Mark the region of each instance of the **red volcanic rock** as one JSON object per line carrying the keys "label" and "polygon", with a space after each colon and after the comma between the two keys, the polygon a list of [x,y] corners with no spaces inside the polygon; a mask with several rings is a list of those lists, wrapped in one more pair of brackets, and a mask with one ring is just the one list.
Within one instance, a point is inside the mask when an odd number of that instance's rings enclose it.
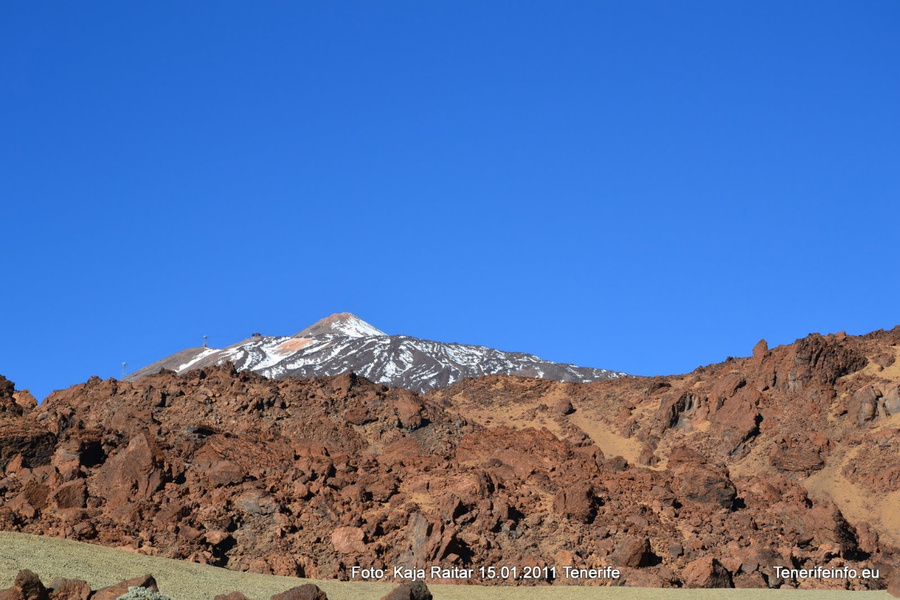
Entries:
{"label": "red volcanic rock", "polygon": [[0,600],[24,600],[24,596],[22,595],[21,591],[14,587],[9,588],[0,590]]}
{"label": "red volcanic rock", "polygon": [[18,455],[22,455],[22,465],[31,468],[45,465],[49,463],[55,449],[56,437],[53,433],[37,425],[17,419],[12,420],[0,418],[0,470],[5,469],[10,462]]}
{"label": "red volcanic rock", "polygon": [[15,400],[15,396],[16,392],[14,383],[10,381],[6,378],[0,375],[0,417],[13,415],[18,416],[24,414],[24,409]]}
{"label": "red volcanic rock", "polygon": [[403,583],[379,600],[432,600],[433,596],[423,581],[418,580],[410,583]]}
{"label": "red volcanic rock", "polygon": [[624,567],[637,568],[648,566],[651,561],[653,556],[651,552],[650,543],[647,538],[641,539],[630,537],[622,542],[616,550],[614,556],[614,560],[616,565]]}
{"label": "red volcanic rock", "polygon": [[772,466],[781,471],[792,473],[797,473],[807,476],[823,467],[829,450],[829,442],[826,436],[819,432],[811,432],[803,433],[795,432],[777,440],[769,453],[769,460]]}
{"label": "red volcanic rock", "polygon": [[51,497],[57,508],[63,509],[78,508],[86,508],[87,493],[86,481],[82,479],[79,479],[63,484],[57,488]]}
{"label": "red volcanic rock", "polygon": [[691,588],[730,588],[734,587],[731,575],[725,567],[717,560],[711,557],[704,557],[688,563],[682,572],[682,578],[686,587]]}
{"label": "red volcanic rock", "polygon": [[833,336],[826,337],[818,334],[813,334],[805,338],[797,341],[794,360],[795,374],[793,378],[787,378],[788,383],[795,381],[831,385],[835,383],[838,378],[863,368],[868,362],[864,354],[855,348],[843,343],[843,339]]}
{"label": "red volcanic rock", "polygon": [[206,476],[211,486],[215,488],[234,485],[242,482],[245,478],[245,474],[242,468],[237,464],[233,462],[225,460],[213,462],[209,467]]}
{"label": "red volcanic rock", "polygon": [[570,399],[564,398],[554,404],[553,409],[557,414],[565,416],[565,415],[569,415],[575,412],[575,409]]}
{"label": "red volcanic rock", "polygon": [[138,499],[146,499],[163,484],[163,475],[157,464],[158,450],[145,434],[139,434],[132,438],[125,449],[105,463],[98,472],[96,480],[99,494],[108,501],[110,506],[120,506]]}
{"label": "red volcanic rock", "polygon": [[[476,378],[424,395],[387,388],[358,377],[271,380],[227,367],[152,375],[133,382],[93,379],[53,394],[37,408],[0,412],[0,525],[2,529],[67,538],[248,571],[319,578],[347,579],[350,565],[382,568],[386,565],[568,565],[580,568],[620,564],[628,585],[723,584],[722,568],[738,586],[760,586],[770,565],[834,566],[836,562],[859,569],[898,563],[900,538],[875,510],[858,503],[846,519],[840,511],[844,498],[877,497],[900,486],[892,396],[900,386],[889,358],[900,344],[900,329],[863,336],[819,336],[673,377],[631,378],[585,385],[511,377]],[[812,490],[807,475],[824,468],[842,476],[837,490],[820,477]],[[562,398],[579,408],[569,419],[552,409]],[[850,586],[873,590],[879,583],[860,579]],[[2,399],[17,393],[0,382]]]}
{"label": "red volcanic rock", "polygon": [[357,406],[348,409],[342,414],[345,421],[353,425],[361,426],[374,421],[367,407],[361,406]]}
{"label": "red volcanic rock", "polygon": [[404,428],[411,429],[415,429],[421,426],[423,422],[423,405],[416,399],[412,397],[403,397],[395,403],[395,408],[401,424]]}
{"label": "red volcanic rock", "polygon": [[77,579],[55,578],[50,583],[50,600],[87,600],[91,595],[92,591],[89,585],[86,581]]}
{"label": "red volcanic rock", "polygon": [[900,388],[896,385],[892,385],[887,387],[886,391],[885,391],[882,403],[882,407],[888,416],[900,414]]}
{"label": "red volcanic rock", "polygon": [[36,398],[31,394],[29,390],[19,390],[13,393],[13,401],[27,412],[37,407],[38,403]]}
{"label": "red volcanic rock", "polygon": [[701,504],[708,504],[728,509],[732,508],[736,495],[736,489],[729,477],[727,469],[709,464],[701,455],[685,447],[675,448],[672,454],[671,463],[676,483],[675,492],[679,500],[685,503],[689,502]]}
{"label": "red volcanic rock", "polygon": [[25,600],[48,600],[50,595],[38,576],[30,570],[22,570],[17,575],[13,584],[13,588],[18,590]]}
{"label": "red volcanic rock", "polygon": [[358,527],[339,527],[332,533],[331,540],[334,547],[339,553],[346,554],[363,553],[366,551],[365,536],[364,530]]}
{"label": "red volcanic rock", "polygon": [[554,501],[553,509],[558,515],[577,522],[588,524],[592,522],[596,513],[596,498],[590,485],[581,484],[567,489],[563,489],[558,492]]}
{"label": "red volcanic rock", "polygon": [[798,542],[803,546],[813,542],[820,547],[828,546],[837,548],[841,553],[849,553],[857,550],[858,544],[855,531],[839,511],[833,506],[820,506],[807,510],[803,510],[796,506],[785,507],[781,514],[782,522],[791,526],[796,530]]}
{"label": "red volcanic rock", "polygon": [[305,584],[290,589],[284,592],[278,594],[272,595],[270,600],[327,600],[327,595],[319,588],[313,584]]}
{"label": "red volcanic rock", "polygon": [[148,574],[143,576],[123,581],[114,585],[99,589],[91,596],[91,600],[115,600],[120,596],[126,593],[129,587],[142,587],[156,592],[160,591],[153,576]]}
{"label": "red volcanic rock", "polygon": [[213,600],[249,600],[242,592],[238,591],[234,591],[228,594],[220,594],[215,596]]}
{"label": "red volcanic rock", "polygon": [[879,400],[882,398],[882,392],[872,386],[867,386],[854,393],[851,400],[849,409],[851,418],[855,418],[859,425],[863,426],[874,419],[878,413]]}
{"label": "red volcanic rock", "polygon": [[769,349],[766,340],[762,339],[754,346],[752,351],[753,357],[759,359],[764,358],[768,353]]}
{"label": "red volcanic rock", "polygon": [[893,596],[900,598],[900,569],[896,569],[895,572],[887,584],[886,591]]}

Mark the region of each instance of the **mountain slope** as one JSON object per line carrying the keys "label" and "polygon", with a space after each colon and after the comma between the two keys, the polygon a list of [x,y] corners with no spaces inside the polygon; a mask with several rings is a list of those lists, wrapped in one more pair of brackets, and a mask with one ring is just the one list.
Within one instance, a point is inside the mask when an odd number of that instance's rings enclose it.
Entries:
{"label": "mountain slope", "polygon": [[180,373],[190,370],[230,362],[239,370],[250,370],[270,378],[322,376],[333,376],[353,372],[375,382],[419,392],[448,386],[465,378],[489,375],[515,375],[560,381],[585,383],[621,377],[624,373],[551,362],[529,354],[501,351],[485,347],[423,340],[403,335],[388,335],[350,313],[338,313],[321,320],[293,336],[282,337],[257,335],[221,350],[203,347],[186,349],[125,377],[129,381],[167,369]]}

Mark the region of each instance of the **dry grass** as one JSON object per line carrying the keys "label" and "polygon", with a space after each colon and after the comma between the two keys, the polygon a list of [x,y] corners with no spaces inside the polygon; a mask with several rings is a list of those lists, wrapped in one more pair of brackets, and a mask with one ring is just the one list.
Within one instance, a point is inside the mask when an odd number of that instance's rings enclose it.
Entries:
{"label": "dry grass", "polygon": [[[0,589],[9,587],[18,571],[25,568],[36,571],[46,583],[56,576],[85,579],[95,589],[147,573],[155,575],[162,592],[177,600],[208,600],[217,594],[240,590],[253,600],[267,600],[271,595],[309,581],[298,579],[235,572],[203,565],[149,556],[59,539],[0,531]],[[790,590],[674,590],[614,587],[568,587],[564,586],[529,588],[432,585],[431,589],[436,600],[592,600],[596,599],[635,600],[715,600],[769,600],[776,599],[799,600],[887,600],[891,597],[885,592],[810,591]],[[331,600],[377,600],[394,587],[390,584],[351,582],[315,581],[328,595]]]}
{"label": "dry grass", "polygon": [[847,479],[843,474],[844,467],[853,460],[861,448],[857,447],[837,453],[829,457],[825,467],[805,480],[804,484],[812,500],[829,500],[835,503],[849,522],[868,522],[875,526],[883,539],[893,544],[900,544],[900,513],[897,509],[900,504],[900,490],[886,494],[873,494]]}

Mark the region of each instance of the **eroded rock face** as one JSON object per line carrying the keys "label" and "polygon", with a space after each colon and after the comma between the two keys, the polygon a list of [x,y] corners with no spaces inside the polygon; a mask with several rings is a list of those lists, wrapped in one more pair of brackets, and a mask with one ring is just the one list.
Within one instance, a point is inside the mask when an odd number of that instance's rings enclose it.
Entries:
{"label": "eroded rock face", "polygon": [[[839,501],[808,485],[823,472],[840,483],[842,492],[882,495],[900,486],[892,394],[900,387],[887,356],[900,344],[900,330],[860,337],[818,336],[788,346],[757,348],[752,355],[675,377],[621,380],[583,385],[510,377],[475,379],[426,395],[379,386],[358,377],[271,380],[225,367],[192,371],[183,377],[165,372],[130,382],[92,380],[54,394],[37,408],[11,407],[0,415],[0,528],[108,545],[246,571],[316,578],[348,578],[350,566],[408,565],[621,567],[626,585],[672,586],[689,585],[790,586],[772,578],[771,565],[788,563],[805,568],[849,563],[858,568],[900,561],[895,532],[884,528],[879,518],[848,520]],[[8,407],[15,390],[0,381],[0,403]],[[846,585],[863,590],[874,584],[859,580]],[[516,584],[547,584],[539,578]],[[70,597],[84,593],[74,585]]]}

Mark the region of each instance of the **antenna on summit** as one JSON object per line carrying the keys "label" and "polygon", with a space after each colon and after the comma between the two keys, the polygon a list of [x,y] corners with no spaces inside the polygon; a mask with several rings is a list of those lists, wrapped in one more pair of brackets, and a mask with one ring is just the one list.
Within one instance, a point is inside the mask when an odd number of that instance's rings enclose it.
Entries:
{"label": "antenna on summit", "polygon": [[121,374],[123,379],[126,375],[126,368],[127,362],[123,361],[121,364],[122,369]]}
{"label": "antenna on summit", "polygon": [[208,336],[207,335],[203,335],[203,347],[206,348],[207,346],[207,340]]}

